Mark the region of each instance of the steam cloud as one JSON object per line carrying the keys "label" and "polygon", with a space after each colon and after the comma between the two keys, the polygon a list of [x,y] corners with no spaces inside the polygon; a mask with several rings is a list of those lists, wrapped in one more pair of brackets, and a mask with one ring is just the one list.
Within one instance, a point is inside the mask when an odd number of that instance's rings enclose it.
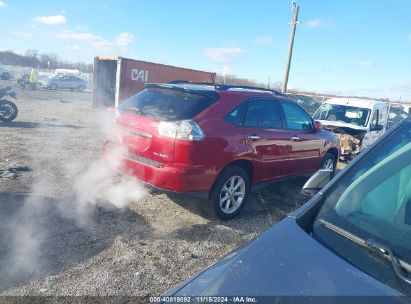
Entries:
{"label": "steam cloud", "polygon": [[[129,203],[140,200],[145,194],[144,188],[132,177],[117,174],[121,164],[121,154],[126,152],[120,148],[107,153],[98,155],[95,160],[84,169],[84,163],[88,162],[79,155],[75,156],[76,159],[68,163],[62,162],[57,156],[64,148],[63,144],[67,138],[63,135],[53,141],[52,145],[46,147],[42,154],[48,159],[42,161],[54,162],[60,175],[64,177],[66,185],[70,185],[63,197],[53,207],[58,212],[60,217],[75,222],[77,226],[83,229],[92,229],[93,225],[92,215],[97,207],[107,209],[126,208]],[[42,247],[50,232],[44,227],[43,223],[48,220],[50,205],[45,198],[52,190],[53,186],[60,181],[50,176],[43,176],[33,186],[31,192],[17,212],[9,222],[6,233],[10,241],[10,251],[11,263],[7,267],[7,271],[15,276],[29,276],[38,271],[38,261],[42,251]],[[104,123],[101,127],[107,139],[118,135],[118,130],[113,129],[112,116],[105,113],[102,118],[98,116],[98,121]],[[1,274],[0,276],[0,288],[1,286]]]}

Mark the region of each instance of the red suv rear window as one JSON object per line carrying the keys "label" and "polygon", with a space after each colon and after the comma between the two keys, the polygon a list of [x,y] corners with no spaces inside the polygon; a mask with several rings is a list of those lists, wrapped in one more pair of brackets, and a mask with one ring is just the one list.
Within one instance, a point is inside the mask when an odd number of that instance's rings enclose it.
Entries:
{"label": "red suv rear window", "polygon": [[177,89],[163,88],[148,88],[143,91],[135,95],[124,102],[119,107],[119,111],[132,112],[153,119],[163,121],[171,121],[191,119],[200,113],[213,103],[214,99],[210,97]]}

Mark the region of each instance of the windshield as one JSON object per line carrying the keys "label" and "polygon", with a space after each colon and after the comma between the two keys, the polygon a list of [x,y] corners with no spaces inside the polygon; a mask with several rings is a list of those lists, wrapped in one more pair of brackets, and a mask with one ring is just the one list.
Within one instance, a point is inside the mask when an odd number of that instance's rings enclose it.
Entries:
{"label": "windshield", "polygon": [[211,97],[195,94],[180,90],[160,88],[149,88],[130,98],[119,106],[119,111],[133,112],[146,117],[164,121],[170,121],[191,119],[200,113],[210,105],[214,101]]}
{"label": "windshield", "polygon": [[314,115],[314,119],[317,120],[334,121],[352,124],[364,127],[367,125],[370,113],[370,109],[349,106],[330,104],[323,104]]}
{"label": "windshield", "polygon": [[[315,234],[334,248],[339,247],[329,238],[325,237],[319,226],[319,220],[324,220],[344,229],[366,240],[373,239],[393,249],[396,255],[407,263],[411,263],[411,123],[406,123],[398,130],[365,157],[343,178],[338,183],[333,190],[327,197],[314,226]],[[355,255],[351,251],[346,257],[351,261],[355,261]],[[359,265],[362,268],[364,260]]]}

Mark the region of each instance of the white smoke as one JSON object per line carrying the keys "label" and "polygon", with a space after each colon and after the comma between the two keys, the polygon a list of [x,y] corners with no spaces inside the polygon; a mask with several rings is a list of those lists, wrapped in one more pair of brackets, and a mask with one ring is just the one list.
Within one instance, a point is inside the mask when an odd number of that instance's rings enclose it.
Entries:
{"label": "white smoke", "polygon": [[86,171],[74,178],[72,182],[74,193],[74,203],[71,210],[64,210],[63,215],[75,216],[80,225],[83,225],[89,221],[89,215],[93,208],[97,206],[107,207],[124,208],[131,202],[139,201],[146,193],[140,183],[133,177],[124,175],[120,175],[117,171],[121,171],[121,157],[127,151],[126,148],[120,146],[113,148],[101,157],[93,162]]}
{"label": "white smoke", "polygon": [[[9,222],[7,229],[10,236],[10,251],[11,263],[7,270],[15,276],[22,274],[32,274],[38,271],[39,261],[42,251],[42,247],[50,233],[43,224],[45,217],[50,216],[50,205],[46,198],[49,194],[53,193],[56,183],[61,183],[63,178],[67,188],[53,207],[61,218],[75,222],[77,226],[83,229],[91,229],[93,225],[93,214],[96,208],[114,209],[119,208],[126,208],[129,203],[138,201],[144,197],[146,191],[134,177],[120,174],[122,155],[126,152],[126,148],[120,147],[103,153],[103,141],[98,149],[102,152],[90,163],[80,155],[74,155],[71,162],[62,161],[59,155],[64,152],[64,145],[67,145],[68,135],[63,133],[50,140],[50,143],[44,144],[41,156],[43,162],[53,163],[54,171],[58,171],[57,177],[45,174],[32,186],[31,193],[27,197],[23,204]],[[112,114],[106,114],[96,116],[105,138],[112,138],[118,136],[119,131],[112,126]],[[35,158],[40,157],[37,152]]]}
{"label": "white smoke", "polygon": [[29,273],[34,271],[36,267],[36,261],[39,259],[41,251],[41,246],[45,238],[45,231],[42,230],[39,222],[43,212],[43,201],[42,197],[36,197],[36,189],[33,189],[32,193],[26,200],[24,204],[10,222],[7,228],[12,236],[11,243],[11,263],[9,272],[15,272],[15,276],[18,276],[22,273]]}

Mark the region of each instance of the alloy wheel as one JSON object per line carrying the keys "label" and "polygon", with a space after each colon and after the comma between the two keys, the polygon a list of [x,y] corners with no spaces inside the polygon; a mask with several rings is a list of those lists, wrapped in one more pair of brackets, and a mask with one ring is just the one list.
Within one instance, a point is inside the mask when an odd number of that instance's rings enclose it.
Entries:
{"label": "alloy wheel", "polygon": [[232,176],[224,185],[221,191],[219,203],[222,211],[227,214],[230,214],[236,211],[241,205],[245,197],[246,189],[245,183],[244,179],[240,176]]}
{"label": "alloy wheel", "polygon": [[334,163],[332,159],[327,159],[324,163],[322,169],[333,170],[334,170]]}

